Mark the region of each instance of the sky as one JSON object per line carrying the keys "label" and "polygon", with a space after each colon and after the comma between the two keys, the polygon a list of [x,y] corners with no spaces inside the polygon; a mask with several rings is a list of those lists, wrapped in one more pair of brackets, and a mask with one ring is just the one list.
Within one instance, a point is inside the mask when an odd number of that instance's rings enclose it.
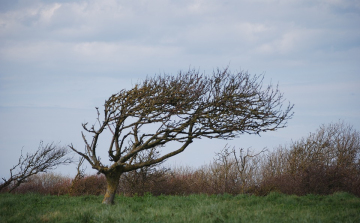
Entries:
{"label": "sky", "polygon": [[[217,153],[226,145],[237,148],[248,148],[254,152],[266,147],[270,150],[307,136],[321,125],[343,121],[360,131],[360,2],[356,0],[187,0],[180,1],[162,0],[145,1],[105,0],[100,1],[92,0],[0,0],[0,177],[8,177],[10,168],[16,164],[21,153],[34,152],[43,140],[45,144],[53,142],[60,146],[72,144],[81,151],[84,146],[81,135],[83,122],[95,123],[97,117],[95,107],[101,107],[107,98],[123,89],[129,89],[149,76],[165,73],[175,75],[181,70],[193,68],[210,75],[214,69],[227,67],[234,72],[244,71],[253,74],[265,74],[265,84],[270,83],[278,84],[287,101],[294,104],[294,115],[286,128],[259,136],[243,135],[233,140],[196,140],[184,152],[163,163],[169,167],[180,166],[198,167],[212,161]],[[56,172],[71,176],[75,174],[75,165],[57,168]],[[105,151],[109,143],[104,136],[99,143],[99,150]],[[87,173],[94,173],[89,166]]]}

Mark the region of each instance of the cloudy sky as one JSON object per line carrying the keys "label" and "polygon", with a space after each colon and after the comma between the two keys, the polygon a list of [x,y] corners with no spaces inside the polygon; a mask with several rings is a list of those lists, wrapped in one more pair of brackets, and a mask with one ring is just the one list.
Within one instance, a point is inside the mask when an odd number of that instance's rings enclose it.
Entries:
{"label": "cloudy sky", "polygon": [[[295,115],[286,128],[273,133],[266,133],[261,136],[244,136],[231,141],[213,140],[195,141],[183,154],[169,159],[166,164],[170,166],[179,165],[199,166],[211,162],[216,151],[220,151],[227,143],[231,146],[255,149],[266,147],[272,149],[281,144],[285,144],[314,132],[320,125],[342,120],[360,130],[360,2],[356,0],[188,0],[179,1],[163,0],[146,1],[98,0],[0,0],[0,177],[7,176],[10,168],[16,163],[21,151],[28,152],[36,150],[41,140],[45,143],[55,142],[65,146],[71,143],[81,150],[83,143],[81,137],[81,122],[94,123],[96,116],[95,107],[101,107],[108,97],[124,88],[129,88],[146,77],[162,73],[175,74],[180,70],[188,70],[190,66],[210,75],[214,69],[228,67],[233,71],[247,71],[251,74],[266,74],[266,82],[278,83],[287,100],[294,104]],[[73,174],[75,166],[58,169],[65,174]],[[100,146],[106,147],[108,143],[104,140]]]}

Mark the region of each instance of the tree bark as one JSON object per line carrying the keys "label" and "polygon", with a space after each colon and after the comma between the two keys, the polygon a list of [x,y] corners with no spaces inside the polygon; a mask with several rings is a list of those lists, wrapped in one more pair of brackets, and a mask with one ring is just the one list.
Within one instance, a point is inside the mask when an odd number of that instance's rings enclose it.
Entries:
{"label": "tree bark", "polygon": [[122,173],[122,172],[115,170],[105,174],[107,183],[107,189],[104,198],[102,202],[104,204],[110,205],[114,204],[114,200],[117,188],[119,184],[120,177]]}

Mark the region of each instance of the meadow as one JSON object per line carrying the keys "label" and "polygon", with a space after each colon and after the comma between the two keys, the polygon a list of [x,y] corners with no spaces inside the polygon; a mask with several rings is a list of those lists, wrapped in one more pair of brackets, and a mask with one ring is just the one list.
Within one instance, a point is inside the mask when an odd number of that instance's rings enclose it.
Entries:
{"label": "meadow", "polygon": [[153,196],[149,194],[142,196],[116,196],[115,205],[110,206],[101,204],[102,196],[87,195],[83,196],[74,196],[64,195],[58,196],[29,193],[23,194],[10,194],[6,193],[0,194],[0,222],[4,223],[17,222],[360,222],[360,198],[345,192],[340,192],[329,195],[308,195],[304,196],[288,195],[272,192],[266,196],[258,196],[243,194],[234,196],[229,194],[217,195],[208,195],[202,194],[183,196],[175,196],[167,195]]}

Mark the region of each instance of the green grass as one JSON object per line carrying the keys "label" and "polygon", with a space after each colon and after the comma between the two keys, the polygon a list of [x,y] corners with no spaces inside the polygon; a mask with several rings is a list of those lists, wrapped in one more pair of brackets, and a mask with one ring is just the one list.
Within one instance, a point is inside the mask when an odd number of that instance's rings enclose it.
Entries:
{"label": "green grass", "polygon": [[220,195],[162,196],[156,197],[149,195],[141,197],[129,197],[117,196],[115,205],[111,206],[101,205],[102,196],[84,196],[80,197],[60,196],[46,196],[34,194],[15,195],[11,194],[0,194],[0,223],[11,222],[197,222],[316,222],[360,222],[360,198],[347,193],[338,193],[327,196],[313,195],[301,196],[292,196],[276,193],[272,193],[265,197],[259,197],[247,195],[232,196],[228,195]]}

